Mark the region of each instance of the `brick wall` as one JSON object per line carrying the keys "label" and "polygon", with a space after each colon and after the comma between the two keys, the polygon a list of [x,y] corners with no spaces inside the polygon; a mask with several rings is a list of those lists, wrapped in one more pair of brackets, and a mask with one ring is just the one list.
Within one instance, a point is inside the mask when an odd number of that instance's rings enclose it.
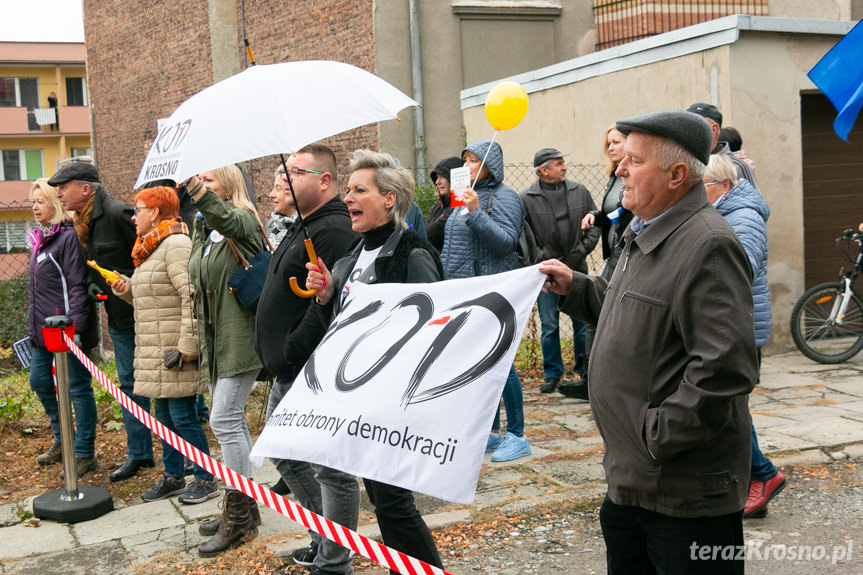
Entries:
{"label": "brick wall", "polygon": [[[168,116],[184,100],[212,83],[212,68],[207,0],[177,0],[170,2],[156,0],[105,2],[84,0],[85,33],[87,41],[88,78],[94,130],[93,145],[101,177],[110,194],[130,200],[133,186],[156,132],[156,119]],[[323,59],[342,61],[375,72],[373,9],[373,0],[312,0],[288,3],[259,0],[244,0],[242,13],[237,2],[238,19],[237,58],[242,59],[241,32],[244,27],[258,63],[267,64],[292,60]],[[377,148],[379,139],[377,126],[367,126],[330,139],[328,143],[336,149],[343,173],[347,152],[359,147]],[[271,205],[266,195],[272,184],[272,173],[278,161],[275,156],[252,161],[251,175],[260,211],[266,215]],[[334,84],[333,90],[346,89]]]}

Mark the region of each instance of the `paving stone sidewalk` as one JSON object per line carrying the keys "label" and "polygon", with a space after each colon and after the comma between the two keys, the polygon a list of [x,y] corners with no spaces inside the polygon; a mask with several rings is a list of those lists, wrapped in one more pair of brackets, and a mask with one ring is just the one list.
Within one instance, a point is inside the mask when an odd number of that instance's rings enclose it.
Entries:
{"label": "paving stone sidewalk", "polygon": [[[130,504],[115,500],[116,510],[98,519],[69,525],[43,520],[38,527],[27,527],[18,520],[19,504],[32,509],[31,500],[0,506],[0,573],[37,574],[67,572],[98,574],[126,573],[134,563],[150,561],[157,554],[172,550],[192,551],[206,539],[198,533],[198,523],[219,513],[218,499],[194,506],[183,506],[174,499],[145,504],[138,499]],[[602,444],[587,403],[559,395],[540,395],[535,385],[524,388],[526,431],[532,446],[532,455],[512,462],[492,463],[486,455],[474,505],[456,505],[417,494],[418,505],[431,528],[469,520],[475,511],[491,507],[504,512],[520,512],[551,500],[598,497],[606,490],[601,466]],[[863,356],[837,366],[817,365],[796,352],[764,357],[760,384],[750,398],[750,407],[762,449],[780,466],[848,458],[863,459]],[[261,536],[272,536],[268,544],[278,556],[307,544],[305,529],[270,509],[262,508]],[[279,478],[269,463],[255,473],[256,481],[271,486]],[[379,535],[373,520],[358,530],[369,537]]]}

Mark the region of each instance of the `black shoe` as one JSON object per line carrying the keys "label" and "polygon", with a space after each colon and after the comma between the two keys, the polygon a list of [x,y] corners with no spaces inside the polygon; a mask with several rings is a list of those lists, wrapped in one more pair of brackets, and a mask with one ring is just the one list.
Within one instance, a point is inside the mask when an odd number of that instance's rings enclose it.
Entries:
{"label": "black shoe", "polygon": [[165,499],[176,494],[183,493],[186,488],[186,483],[184,478],[175,478],[167,475],[163,475],[156,485],[141,495],[141,499],[145,502],[151,502]]}
{"label": "black shoe", "polygon": [[557,391],[567,397],[589,401],[589,395],[587,379],[583,379],[573,382],[562,382],[557,385]]}
{"label": "black shoe", "polygon": [[308,575],[339,575],[338,573],[314,567],[310,570]]}
{"label": "black shoe", "polygon": [[295,564],[303,566],[310,567],[314,565],[314,562],[318,552],[318,546],[315,542],[311,542],[308,547],[295,550],[291,554]]}
{"label": "black shoe", "polygon": [[270,488],[272,492],[282,496],[284,496],[292,492],[290,489],[284,481],[284,480],[280,478],[279,481]]}
{"label": "black shoe", "polygon": [[193,475],[194,471],[194,464],[191,460],[187,458],[184,462],[184,476],[188,476]]}
{"label": "black shoe", "polygon": [[178,498],[179,502],[186,505],[201,503],[219,496],[219,490],[215,480],[202,480],[196,479],[183,491]]}
{"label": "black shoe", "polygon": [[127,459],[122,466],[110,474],[109,477],[111,482],[115,482],[124,480],[130,478],[136,474],[138,470],[145,468],[154,467],[154,461],[151,457],[150,459]]}
{"label": "black shoe", "polygon": [[540,385],[539,390],[542,393],[551,393],[555,391],[559,382],[559,378],[547,378],[544,383]]}
{"label": "black shoe", "polygon": [[[97,468],[97,462],[95,456],[88,458],[75,456],[76,466],[76,474],[78,478]],[[65,474],[61,471],[60,478],[65,480]]]}

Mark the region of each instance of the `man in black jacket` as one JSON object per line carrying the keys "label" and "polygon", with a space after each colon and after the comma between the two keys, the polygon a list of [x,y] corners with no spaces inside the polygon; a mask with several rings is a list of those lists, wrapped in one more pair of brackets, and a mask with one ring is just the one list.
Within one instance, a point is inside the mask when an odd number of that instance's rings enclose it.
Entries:
{"label": "man in black jacket", "polygon": [[[101,185],[97,169],[91,164],[83,162],[73,162],[60,169],[47,183],[58,188],[57,195],[65,210],[75,211],[75,228],[80,242],[86,251],[88,260],[95,260],[101,267],[131,276],[134,270],[131,254],[137,237],[135,226],[131,219],[135,212],[134,207],[110,197]],[[98,272],[91,270],[87,293],[96,301],[104,300],[108,321],[108,330],[113,344],[120,388],[145,410],[149,411],[150,399],[134,394],[134,370],[133,366],[135,343],[133,307],[115,295]],[[127,436],[128,455],[123,465],[109,475],[112,482],[132,477],[140,468],[154,466],[151,432],[129,412],[124,408],[122,412]]]}
{"label": "man in black jacket", "polygon": [[[535,153],[534,162],[538,180],[520,194],[525,205],[529,222],[533,230],[539,251],[537,261],[554,258],[566,263],[573,270],[587,273],[586,256],[594,249],[599,239],[600,231],[596,227],[582,232],[581,221],[588,212],[596,209],[591,195],[583,185],[566,178],[565,154],[553,148],[544,148]],[[564,372],[561,354],[559,330],[558,294],[540,293],[537,302],[541,325],[541,342],[545,381],[540,387],[541,393],[551,393],[557,389]],[[585,377],[584,361],[585,347],[585,323],[572,319],[575,370],[581,378]]]}
{"label": "man in black jacket", "polygon": [[[258,306],[256,320],[255,349],[263,365],[275,378],[268,404],[267,415],[271,415],[324,335],[325,329],[314,309],[310,309],[311,298],[302,298],[293,293],[289,284],[290,277],[296,277],[301,286],[305,285],[307,256],[302,228],[297,220],[291,227],[273,255]],[[335,155],[328,146],[311,143],[287,159],[287,173],[284,177],[288,204],[293,202],[287,180],[289,176],[296,196],[296,208],[301,215],[312,239],[317,256],[330,266],[344,255],[359,237],[352,229],[348,210],[337,194],[337,168]],[[359,505],[359,487],[355,477],[337,470],[294,460],[273,460],[281,477],[303,506],[351,529],[357,528]],[[316,573],[352,574],[351,551],[310,531],[312,541],[308,548],[296,549],[291,556],[297,564],[314,567]]]}

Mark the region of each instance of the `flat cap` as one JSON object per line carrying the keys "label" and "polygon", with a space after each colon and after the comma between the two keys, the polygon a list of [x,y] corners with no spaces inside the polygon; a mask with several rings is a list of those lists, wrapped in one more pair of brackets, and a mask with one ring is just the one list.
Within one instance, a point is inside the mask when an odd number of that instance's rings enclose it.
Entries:
{"label": "flat cap", "polygon": [[68,164],[58,171],[48,180],[48,184],[55,187],[66,182],[74,180],[90,182],[100,182],[99,174],[95,166],[87,162],[82,162],[76,161]]}
{"label": "flat cap", "polygon": [[535,154],[533,163],[534,167],[538,167],[547,161],[551,159],[560,158],[567,156],[569,154],[565,154],[556,149],[552,148],[542,148]]}
{"label": "flat cap", "polygon": [[687,111],[695,113],[703,117],[711,119],[721,127],[722,125],[722,115],[716,106],[705,103],[695,103],[688,108]]}
{"label": "flat cap", "polygon": [[704,118],[697,114],[679,109],[657,111],[619,120],[615,124],[616,129],[625,135],[635,131],[662,137],[675,142],[695,156],[698,160],[706,165],[709,161],[712,146],[713,136],[711,125]]}

